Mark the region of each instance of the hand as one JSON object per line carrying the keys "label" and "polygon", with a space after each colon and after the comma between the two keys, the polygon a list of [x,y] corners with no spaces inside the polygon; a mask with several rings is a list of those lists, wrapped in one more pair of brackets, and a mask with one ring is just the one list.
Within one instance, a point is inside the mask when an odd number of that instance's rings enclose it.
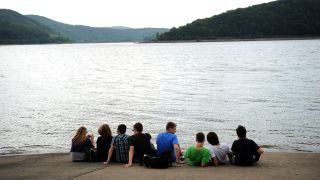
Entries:
{"label": "hand", "polygon": [[184,164],[184,161],[179,160],[175,163],[180,164]]}
{"label": "hand", "polygon": [[132,167],[132,164],[126,164],[125,167]]}

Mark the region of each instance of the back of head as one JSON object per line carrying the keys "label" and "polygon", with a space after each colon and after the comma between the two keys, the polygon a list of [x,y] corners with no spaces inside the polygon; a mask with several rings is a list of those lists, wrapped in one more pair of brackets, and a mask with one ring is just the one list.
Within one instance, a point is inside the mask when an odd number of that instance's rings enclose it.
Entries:
{"label": "back of head", "polygon": [[203,143],[205,141],[205,137],[204,133],[200,132],[199,131],[196,135],[196,141],[200,143]]}
{"label": "back of head", "polygon": [[126,125],[125,124],[121,124],[119,125],[117,130],[119,134],[125,134],[126,130]]}
{"label": "back of head", "polygon": [[72,140],[72,142],[79,145],[79,144],[83,144],[85,143],[87,130],[86,127],[82,126],[80,127],[79,127],[75,135]]}
{"label": "back of head", "polygon": [[152,138],[152,137],[149,133],[145,133],[145,137],[149,140],[153,139]]}
{"label": "back of head", "polygon": [[112,135],[112,133],[108,124],[103,124],[99,127],[98,132],[102,137],[111,137]]}
{"label": "back of head", "polygon": [[219,140],[217,134],[214,132],[209,132],[207,135],[207,141],[212,145],[218,145],[219,144]]}
{"label": "back of head", "polygon": [[246,136],[246,132],[247,132],[245,127],[240,125],[239,125],[236,130],[237,134],[239,138],[245,138]]}
{"label": "back of head", "polygon": [[177,125],[176,124],[172,122],[168,122],[166,126],[166,130],[172,129],[176,128]]}
{"label": "back of head", "polygon": [[143,130],[143,125],[139,122],[135,124],[134,124],[133,128],[138,132],[141,133]]}

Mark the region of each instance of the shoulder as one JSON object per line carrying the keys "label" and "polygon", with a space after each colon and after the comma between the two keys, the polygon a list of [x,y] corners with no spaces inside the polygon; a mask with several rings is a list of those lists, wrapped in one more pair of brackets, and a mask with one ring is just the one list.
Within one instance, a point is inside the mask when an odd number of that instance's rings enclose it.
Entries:
{"label": "shoulder", "polygon": [[204,153],[210,153],[210,150],[205,147],[202,147],[203,154]]}
{"label": "shoulder", "polygon": [[189,146],[187,150],[188,151],[193,151],[195,148],[195,146]]}
{"label": "shoulder", "polygon": [[130,136],[126,134],[125,133],[122,137],[125,139],[128,139],[132,136]]}
{"label": "shoulder", "polygon": [[240,143],[240,142],[239,138],[238,140],[234,140],[233,145]]}
{"label": "shoulder", "polygon": [[166,137],[174,139],[177,139],[177,135],[176,134],[168,133],[167,133]]}
{"label": "shoulder", "polygon": [[229,145],[226,143],[220,143],[220,147],[223,148],[229,148]]}
{"label": "shoulder", "polygon": [[131,140],[135,140],[139,137],[136,135],[132,135],[127,137]]}
{"label": "shoulder", "polygon": [[107,142],[108,141],[111,141],[113,138],[113,136],[108,136],[110,137],[106,137]]}
{"label": "shoulder", "polygon": [[251,139],[247,139],[247,143],[248,142],[251,144],[256,144],[255,141],[254,141]]}
{"label": "shoulder", "polygon": [[251,143],[249,144],[251,144],[255,146],[258,146],[256,142],[250,139],[247,140]]}
{"label": "shoulder", "polygon": [[210,150],[216,148],[214,146],[208,143],[208,145],[206,145],[206,148]]}
{"label": "shoulder", "polygon": [[157,137],[160,138],[160,137],[164,137],[166,133],[159,133]]}

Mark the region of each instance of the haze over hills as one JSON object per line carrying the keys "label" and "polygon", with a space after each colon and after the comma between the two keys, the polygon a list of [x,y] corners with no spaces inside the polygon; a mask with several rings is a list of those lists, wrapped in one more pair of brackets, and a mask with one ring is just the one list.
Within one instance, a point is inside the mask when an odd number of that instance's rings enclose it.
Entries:
{"label": "haze over hills", "polygon": [[78,43],[119,42],[125,42],[144,41],[154,39],[157,33],[160,33],[168,31],[168,29],[162,28],[142,28],[136,29],[122,26],[108,27],[105,28],[101,27],[92,27],[80,25],[70,25],[55,21],[45,17],[34,15],[22,15],[14,11],[6,9],[0,9],[0,44],[27,44],[50,43],[63,43],[67,42]]}
{"label": "haze over hills", "polygon": [[172,28],[170,31],[157,36],[157,40],[161,41],[184,40],[204,40],[227,39],[243,39],[264,38],[299,37],[320,37],[320,0],[279,0],[273,2],[256,5],[246,8],[241,8],[210,17],[211,18],[200,19],[196,20],[189,24],[176,28]]}
{"label": "haze over hills", "polygon": [[42,43],[56,43],[69,42],[68,38],[63,37],[58,33],[55,32],[41,24],[18,13],[14,11],[6,9],[0,9],[0,44],[19,44]]}
{"label": "haze over hills", "polygon": [[80,25],[71,25],[58,22],[42,16],[32,15],[25,15],[29,18],[40,23],[49,28],[55,32],[59,33],[65,37],[69,38],[72,42],[109,42],[140,41],[151,40],[155,38],[157,33],[162,33],[168,31],[168,29],[162,28],[141,28],[137,29],[126,27],[121,26],[109,27],[92,27]]}

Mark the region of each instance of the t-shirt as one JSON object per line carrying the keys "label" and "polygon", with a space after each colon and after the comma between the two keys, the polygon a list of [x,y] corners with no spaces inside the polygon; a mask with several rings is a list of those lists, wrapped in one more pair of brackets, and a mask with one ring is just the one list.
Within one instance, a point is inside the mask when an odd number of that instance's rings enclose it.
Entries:
{"label": "t-shirt", "polygon": [[246,138],[242,138],[234,141],[231,150],[233,151],[235,158],[235,164],[238,165],[251,165],[254,163],[254,159],[253,156],[257,154],[257,151],[260,147],[252,140]]}
{"label": "t-shirt", "polygon": [[212,158],[216,157],[218,159],[220,163],[224,164],[228,161],[227,160],[226,158],[230,148],[229,147],[226,143],[221,143],[218,145],[213,145],[209,144],[208,147],[207,147],[210,152]]}
{"label": "t-shirt", "polygon": [[188,148],[184,154],[185,159],[186,157],[187,163],[187,164],[191,166],[195,166],[203,164],[209,164],[207,163],[211,162],[211,156],[209,150],[203,147],[202,147],[199,149],[198,149],[194,146],[192,146]]}
{"label": "t-shirt", "polygon": [[121,135],[114,136],[111,142],[112,145],[115,146],[116,156],[116,161],[122,163],[127,163],[128,161],[129,143],[129,136],[125,134],[119,134]]}
{"label": "t-shirt", "polygon": [[162,153],[163,152],[170,150],[172,153],[172,161],[176,161],[176,157],[174,149],[174,145],[177,144],[177,145],[179,144],[178,139],[176,135],[171,133],[166,132],[164,133],[160,133],[157,137],[156,141],[157,147],[157,153],[158,155]]}
{"label": "t-shirt", "polygon": [[71,144],[71,148],[70,152],[75,152],[84,153],[89,151],[91,147],[92,148],[94,147],[89,137],[86,137],[85,143],[81,144],[77,144],[73,142]]}
{"label": "t-shirt", "polygon": [[112,139],[112,136],[108,137],[104,137],[100,136],[99,138],[98,136],[97,143],[97,153],[96,160],[102,162],[106,161],[108,158],[108,152],[110,148]]}
{"label": "t-shirt", "polygon": [[150,144],[150,140],[142,133],[138,133],[138,134],[133,135],[129,138],[129,142],[130,146],[134,146],[134,160],[136,160],[141,163],[143,162],[143,158],[144,154],[150,154],[150,148],[151,148]]}

